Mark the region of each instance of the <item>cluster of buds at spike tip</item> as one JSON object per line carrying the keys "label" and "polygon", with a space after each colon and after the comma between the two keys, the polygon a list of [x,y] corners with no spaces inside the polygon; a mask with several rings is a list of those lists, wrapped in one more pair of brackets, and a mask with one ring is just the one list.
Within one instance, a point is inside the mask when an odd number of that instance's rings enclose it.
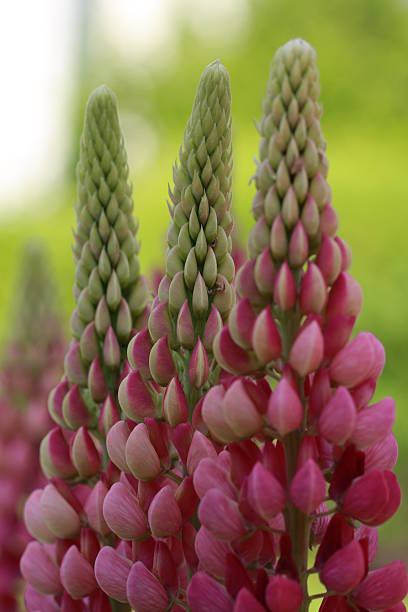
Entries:
{"label": "cluster of buds at spike tip", "polygon": [[129,339],[146,324],[150,308],[146,280],[141,276],[138,257],[137,226],[133,216],[132,188],[128,179],[129,171],[123,137],[119,123],[116,98],[107,87],[103,86],[93,92],[87,104],[77,172],[78,183],[77,226],[74,234],[75,284],[74,290],[76,305],[71,321],[73,339],[65,358],[65,372],[62,379],[49,395],[48,409],[56,424],[43,439],[40,449],[41,466],[49,482],[43,489],[36,489],[25,505],[25,520],[28,530],[37,541],[28,546],[21,560],[21,572],[31,588],[26,593],[27,610],[46,609],[46,603],[38,603],[39,594],[52,600],[55,606],[69,606],[69,602],[86,599],[93,610],[110,610],[109,598],[99,587],[95,577],[94,564],[99,551],[107,541],[113,538],[110,520],[103,515],[104,499],[121,474],[106,454],[106,435],[121,418],[118,396],[120,382],[128,371],[126,352]]}
{"label": "cluster of buds at spike tip", "polygon": [[11,324],[0,367],[0,417],[2,425],[0,432],[0,487],[1,491],[0,514],[0,610],[17,610],[17,599],[20,579],[19,560],[29,539],[20,511],[22,504],[32,490],[44,483],[38,458],[39,444],[51,425],[46,405],[46,399],[51,387],[55,385],[61,375],[63,354],[65,349],[47,254],[41,243],[31,241],[24,246],[20,265],[20,272],[15,288],[15,295],[12,303]]}

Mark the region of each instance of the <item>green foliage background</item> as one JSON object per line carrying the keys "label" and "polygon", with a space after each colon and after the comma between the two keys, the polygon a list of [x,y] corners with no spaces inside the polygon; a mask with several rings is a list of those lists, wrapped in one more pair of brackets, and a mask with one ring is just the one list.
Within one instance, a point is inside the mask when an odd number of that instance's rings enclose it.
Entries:
{"label": "green foliage background", "polygon": [[[148,120],[154,128],[158,142],[156,154],[141,171],[133,173],[135,208],[140,221],[141,259],[145,272],[162,265],[168,214],[166,204],[167,186],[200,75],[206,64],[219,56],[230,72],[233,98],[234,204],[238,232],[243,242],[252,224],[250,210],[254,189],[248,182],[254,170],[253,158],[257,153],[258,137],[252,118],[259,118],[271,58],[278,47],[292,37],[303,37],[317,49],[321,79],[324,133],[328,144],[329,178],[333,193],[333,204],[340,216],[340,234],[352,247],[354,258],[352,272],[362,286],[366,300],[357,328],[370,330],[381,339],[387,350],[387,365],[377,391],[378,398],[390,394],[396,399],[398,416],[395,431],[400,447],[398,470],[403,492],[403,503],[397,517],[382,530],[381,562],[397,555],[408,560],[406,501],[408,466],[408,401],[406,391],[407,374],[408,318],[407,256],[408,196],[407,152],[408,120],[408,0],[252,0],[249,4],[248,24],[241,36],[233,41],[196,38],[185,24],[181,26],[178,59],[163,70],[149,73],[136,63],[119,61],[104,51],[104,40],[93,40],[99,61],[91,60],[89,54],[81,58],[76,103],[72,110],[73,139],[72,158],[66,173],[66,182],[40,202],[34,202],[28,193],[24,214],[0,220],[0,337],[6,333],[13,284],[21,243],[31,234],[42,237],[50,249],[65,317],[67,321],[73,304],[72,289],[74,268],[70,249],[75,197],[74,169],[85,102],[93,87],[105,82],[117,92],[121,114],[126,117],[136,113]],[[146,143],[142,141],[130,143],[142,151]]]}

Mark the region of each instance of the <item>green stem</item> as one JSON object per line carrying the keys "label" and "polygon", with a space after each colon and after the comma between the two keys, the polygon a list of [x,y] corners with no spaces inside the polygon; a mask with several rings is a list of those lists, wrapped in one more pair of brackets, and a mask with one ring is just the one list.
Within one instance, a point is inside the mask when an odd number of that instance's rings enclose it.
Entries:
{"label": "green stem", "polygon": [[119,602],[110,598],[110,603],[112,612],[131,612],[131,608],[129,604]]}

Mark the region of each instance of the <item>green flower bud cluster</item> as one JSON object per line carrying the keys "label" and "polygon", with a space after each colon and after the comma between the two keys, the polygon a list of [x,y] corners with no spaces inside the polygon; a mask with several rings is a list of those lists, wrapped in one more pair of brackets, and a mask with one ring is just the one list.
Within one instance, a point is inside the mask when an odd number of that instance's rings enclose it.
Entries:
{"label": "green flower bud cluster", "polygon": [[[100,403],[103,402],[105,424],[99,423],[101,434],[118,415],[116,407],[119,381],[126,358],[126,348],[132,333],[146,324],[149,310],[149,293],[145,278],[141,276],[138,256],[139,246],[136,236],[138,228],[133,216],[132,187],[128,179],[129,171],[124,141],[119,122],[116,97],[105,85],[93,91],[87,105],[80,149],[80,159],[77,167],[78,203],[76,207],[77,225],[73,250],[76,265],[74,290],[76,305],[71,321],[71,328],[74,339],[65,360],[65,373],[70,387],[51,394],[49,404],[51,415],[59,425],[76,429],[82,425],[94,428],[101,412]],[[65,394],[61,411],[59,396]]]}
{"label": "green flower bud cluster", "polygon": [[[330,189],[327,183],[328,164],[325,152],[326,145],[322,135],[320,124],[321,108],[318,103],[319,87],[316,54],[312,47],[301,39],[291,41],[278,50],[273,61],[265,99],[263,103],[263,116],[259,128],[260,136],[259,155],[260,159],[255,178],[257,190],[252,207],[253,214],[257,222],[251,233],[249,241],[250,256],[256,257],[268,246],[274,261],[279,262],[287,258],[293,268],[302,266],[308,254],[317,253],[321,240],[320,218],[331,197]],[[300,221],[298,230],[291,244],[291,238]]]}
{"label": "green flower bud cluster", "polygon": [[176,163],[173,169],[174,189],[170,191],[172,220],[167,239],[166,272],[170,281],[169,292],[169,306],[172,313],[177,313],[187,298],[194,320],[206,320],[213,303],[225,319],[233,303],[233,292],[231,286],[234,276],[234,264],[231,254],[231,233],[233,222],[230,209],[231,205],[232,148],[231,143],[231,98],[228,72],[219,61],[215,61],[206,68],[200,80],[192,112],[184,133],[184,141],[179,153],[180,163]]}

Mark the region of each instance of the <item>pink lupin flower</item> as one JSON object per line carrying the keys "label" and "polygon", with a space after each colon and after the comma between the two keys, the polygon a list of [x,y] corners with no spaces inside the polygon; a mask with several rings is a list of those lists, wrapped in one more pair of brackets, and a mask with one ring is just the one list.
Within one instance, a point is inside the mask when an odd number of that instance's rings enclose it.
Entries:
{"label": "pink lupin flower", "polygon": [[340,445],[344,444],[352,435],[355,429],[356,421],[356,411],[353,399],[348,391],[345,387],[338,387],[320,415],[318,425],[320,434],[329,442]]}
{"label": "pink lupin flower", "polygon": [[74,340],[71,343],[64,362],[65,370],[68,379],[71,384],[86,385],[87,381],[87,370],[82,360],[79,342]]}
{"label": "pink lupin flower", "polygon": [[298,221],[292,233],[289,244],[289,260],[290,264],[294,267],[301,267],[305,262],[308,256],[308,239],[303,225],[301,221]]}
{"label": "pink lupin flower", "polygon": [[94,531],[104,536],[106,536],[111,533],[103,515],[103,502],[108,490],[106,484],[100,480],[99,480],[93,488],[86,501],[84,509],[90,526]]}
{"label": "pink lupin flower", "polygon": [[89,368],[87,384],[93,398],[95,402],[99,402],[104,400],[107,394],[107,390],[105,378],[100,362],[98,357],[95,357],[91,364],[90,368]]}
{"label": "pink lupin flower", "polygon": [[175,491],[175,499],[180,509],[182,515],[183,523],[191,519],[196,511],[199,499],[198,495],[193,484],[193,480],[190,476],[186,476]]}
{"label": "pink lupin flower", "polygon": [[83,425],[76,433],[73,438],[71,449],[71,455],[73,463],[79,475],[85,478],[88,478],[98,473],[101,466],[101,458],[93,437],[88,432],[86,428]]}
{"label": "pink lupin flower", "polygon": [[233,608],[233,600],[222,585],[203,572],[199,571],[194,575],[189,584],[187,592],[188,602],[192,612],[206,612],[211,609],[214,612],[232,612]]}
{"label": "pink lupin flower", "polygon": [[62,407],[63,401],[65,397],[69,390],[69,384],[68,380],[65,375],[62,380],[50,393],[48,399],[48,409],[50,414],[53,419],[58,425],[65,426],[64,418],[62,412]]}
{"label": "pink lupin flower", "polygon": [[75,545],[72,545],[65,554],[60,569],[60,575],[62,584],[65,589],[73,599],[80,599],[87,596],[94,591],[97,586],[93,569],[90,563],[83,556]]}
{"label": "pink lupin flower", "polygon": [[244,374],[256,370],[260,365],[255,357],[249,353],[237,344],[236,344],[231,336],[228,326],[225,326],[218,334],[215,338],[213,346],[213,352],[219,364],[228,372]]}
{"label": "pink lupin flower", "polygon": [[327,203],[324,207],[321,213],[320,220],[320,229],[322,233],[334,237],[337,231],[338,227],[338,216],[336,212],[331,203]]}
{"label": "pink lupin flower", "polygon": [[49,483],[43,490],[40,501],[40,505],[44,521],[49,530],[58,538],[74,538],[78,535],[80,528],[80,518],[77,512],[69,502],[62,495],[53,484]]}
{"label": "pink lupin flower", "polygon": [[217,386],[210,388],[204,397],[204,400],[202,406],[202,416],[212,436],[217,440],[224,443],[232,441],[240,438],[233,431],[228,423],[224,414],[224,404],[225,390],[222,385],[217,385]]}
{"label": "pink lupin flower", "polygon": [[168,309],[168,302],[163,302],[155,305],[150,314],[148,324],[148,328],[150,333],[151,339],[155,342],[163,336],[167,336],[173,340],[174,332]]}
{"label": "pink lupin flower", "polygon": [[326,281],[329,286],[334,283],[341,271],[342,263],[341,251],[337,243],[333,239],[326,235],[323,235],[322,243],[316,259],[316,263],[320,269]]}
{"label": "pink lupin flower", "polygon": [[369,522],[375,519],[383,510],[387,503],[389,494],[388,489],[383,473],[378,470],[373,470],[354,480],[345,493],[342,504],[343,511],[347,514],[363,522]]}
{"label": "pink lupin flower", "polygon": [[363,548],[358,540],[354,540],[338,550],[326,561],[320,574],[320,579],[329,591],[333,591],[340,594],[346,594],[352,591],[362,580],[366,572],[366,560]]}
{"label": "pink lupin flower", "polygon": [[129,603],[136,612],[165,612],[169,604],[168,596],[164,588],[154,575],[148,570],[142,562],[137,561],[132,567],[129,573],[127,581],[127,595]]}
{"label": "pink lupin flower", "polygon": [[200,432],[196,431],[193,436],[189,449],[187,459],[187,470],[190,475],[193,475],[201,460],[205,458],[205,457],[216,458],[217,454],[213,445],[209,439]]}
{"label": "pink lupin flower", "polygon": [[26,502],[24,508],[24,521],[27,528],[31,535],[42,543],[51,543],[55,542],[56,537],[52,531],[47,526],[44,520],[43,513],[41,507],[41,499],[43,492],[41,489],[36,489],[31,493]]}
{"label": "pink lupin flower", "polygon": [[377,341],[371,333],[361,332],[335,356],[330,366],[330,377],[332,381],[340,385],[350,388],[357,386],[369,378],[373,378],[372,371],[378,369],[381,371],[384,364],[376,345]]}
{"label": "pink lupin flower", "polygon": [[182,525],[182,515],[179,507],[175,499],[174,492],[170,486],[164,486],[154,497],[150,505],[148,513],[148,520],[151,531],[154,537],[159,538],[168,537],[172,535],[177,535],[181,529]]}
{"label": "pink lupin flower", "polygon": [[269,400],[267,416],[273,428],[277,430],[282,437],[299,427],[302,421],[303,415],[303,408],[298,395],[285,378],[282,378],[273,392]]}
{"label": "pink lupin flower", "polygon": [[40,446],[40,460],[41,466],[44,472],[48,477],[57,476],[65,478],[70,478],[76,474],[76,470],[71,460],[69,449],[69,445],[66,439],[63,431],[59,426],[51,430],[43,439]]}
{"label": "pink lupin flower", "polygon": [[248,501],[257,514],[262,517],[265,521],[269,521],[279,513],[284,507],[286,499],[285,491],[279,481],[259,462],[257,462],[250,474],[248,480]]}
{"label": "pink lupin flower", "polygon": [[202,341],[207,351],[212,351],[213,343],[215,338],[222,328],[222,318],[220,313],[213,303],[211,306],[210,313],[207,320],[202,337]]}
{"label": "pink lupin flower", "polygon": [[280,335],[272,315],[270,307],[266,307],[257,317],[253,328],[252,337],[252,346],[259,361],[264,364],[268,363],[276,359],[280,356],[282,349],[282,343]]}
{"label": "pink lupin flower", "polygon": [[334,284],[330,292],[329,298],[326,310],[326,317],[329,319],[339,315],[352,316],[357,317],[361,310],[363,298],[361,288],[357,281],[352,276],[345,272],[342,272]]}
{"label": "pink lupin flower", "polygon": [[24,552],[20,562],[20,569],[24,579],[38,591],[47,595],[55,595],[60,593],[62,589],[58,567],[52,559],[47,553],[43,545],[35,541],[29,543]]}
{"label": "pink lupin flower", "polygon": [[113,548],[109,546],[105,546],[99,552],[95,562],[95,577],[100,588],[110,597],[122,603],[128,603],[126,586],[129,573],[132,565],[131,561],[122,555]]}
{"label": "pink lupin flower", "polygon": [[112,326],[110,326],[106,334],[104,339],[103,350],[103,359],[105,364],[110,368],[115,369],[119,367],[121,362],[121,353],[119,343]]}
{"label": "pink lupin flower", "polygon": [[299,609],[303,599],[303,595],[302,590],[298,582],[282,574],[278,575],[270,576],[266,591],[266,601],[268,608],[271,612],[297,612]]}
{"label": "pink lupin flower", "polygon": [[237,503],[220,490],[212,488],[205,495],[201,502],[198,513],[201,524],[209,530],[214,536],[223,541],[230,542],[245,535],[245,529],[242,517]]}
{"label": "pink lupin flower", "polygon": [[365,450],[365,467],[366,471],[373,469],[386,470],[390,470],[395,466],[398,456],[398,445],[393,433],[389,433],[384,439]]}
{"label": "pink lupin flower", "polygon": [[106,441],[107,451],[112,462],[123,472],[128,472],[129,468],[126,461],[126,444],[130,434],[130,429],[125,421],[120,420],[111,427],[107,434]]}
{"label": "pink lupin flower", "polygon": [[353,316],[349,316],[340,314],[334,316],[326,321],[323,331],[324,343],[324,354],[328,359],[332,359],[348,342],[352,333],[356,318]]}
{"label": "pink lupin flower", "polygon": [[366,577],[353,594],[353,598],[358,606],[375,611],[389,609],[399,604],[408,593],[408,578],[405,566],[401,561],[395,561],[379,569],[369,572]]}
{"label": "pink lupin flower", "polygon": [[174,365],[171,354],[167,336],[162,336],[153,346],[150,352],[149,359],[149,366],[152,377],[159,385],[166,386],[167,384],[175,374]]}
{"label": "pink lupin flower", "polygon": [[134,370],[122,381],[119,388],[118,397],[121,408],[129,418],[137,422],[141,421],[148,416],[154,416],[155,412],[155,405],[152,396],[152,394],[143,378],[138,370]]}
{"label": "pink lupin flower", "polygon": [[238,295],[242,298],[247,297],[249,298],[252,304],[261,304],[264,302],[262,294],[258,290],[255,280],[254,271],[256,260],[250,259],[242,265],[237,274],[236,279],[236,286]]}
{"label": "pink lupin flower", "polygon": [[262,418],[255,405],[247,393],[243,381],[239,378],[228,388],[223,399],[223,413],[228,426],[231,428],[235,435],[241,438],[246,438],[250,437],[259,431],[262,426]]}
{"label": "pink lupin flower", "polygon": [[274,300],[283,312],[292,308],[296,301],[296,285],[289,267],[285,260],[280,267],[275,279],[274,288]]}
{"label": "pink lupin flower", "polygon": [[147,534],[147,523],[146,516],[139,504],[135,495],[131,492],[130,488],[126,487],[123,483],[117,481],[109,490],[104,499],[103,508],[103,514],[106,522],[112,531],[116,535],[123,540],[130,540],[140,538]]}
{"label": "pink lupin flower", "polygon": [[216,488],[224,492],[228,496],[234,499],[235,495],[235,491],[228,474],[226,470],[221,466],[219,461],[211,458],[203,458],[200,462],[194,473],[193,481],[195,490],[200,499],[201,499],[205,496],[206,492],[212,488]]}
{"label": "pink lupin flower", "polygon": [[78,385],[73,385],[64,398],[62,405],[62,412],[64,420],[69,427],[73,429],[76,429],[83,425],[87,425],[89,420],[89,414],[86,405],[82,398]]}
{"label": "pink lupin flower", "polygon": [[392,430],[395,420],[395,402],[391,397],[387,397],[379,402],[360,411],[357,416],[356,425],[351,440],[355,444],[357,448],[364,449],[373,445],[379,442],[387,436]]}
{"label": "pink lupin flower", "polygon": [[299,375],[303,377],[317,369],[323,359],[324,347],[323,336],[319,325],[316,321],[312,321],[311,323],[301,330],[291,348],[289,359],[290,364]]}
{"label": "pink lupin flower", "polygon": [[312,514],[324,500],[326,495],[326,485],[324,477],[316,462],[312,459],[309,459],[297,470],[290,486],[290,497],[295,506],[306,514]]}
{"label": "pink lupin flower", "polygon": [[188,369],[188,375],[190,383],[196,388],[198,389],[202,387],[208,379],[209,371],[209,366],[207,352],[202,343],[200,338],[199,338],[194,348],[190,358]]}
{"label": "pink lupin flower", "polygon": [[265,247],[257,258],[256,261],[254,271],[254,277],[257,289],[259,290],[261,294],[272,298],[273,292],[274,279],[276,273],[274,264],[272,260],[271,253],[269,247]]}
{"label": "pink lupin flower", "polygon": [[202,526],[201,526],[196,535],[195,540],[195,550],[199,559],[201,568],[216,578],[220,579],[224,579],[226,562],[226,556],[231,549],[229,544],[220,540],[213,536],[209,530]]}
{"label": "pink lupin flower", "polygon": [[139,423],[133,430],[129,436],[126,445],[125,453],[126,457],[126,462],[133,475],[140,480],[152,480],[158,476],[161,470],[160,459],[150,439],[147,427],[144,423]]}
{"label": "pink lupin flower", "polygon": [[229,330],[234,341],[241,347],[245,349],[251,348],[252,342],[252,333],[256,318],[256,314],[252,307],[248,297],[244,297],[243,299],[239,300],[231,310],[228,321]]}
{"label": "pink lupin flower", "polygon": [[170,426],[175,427],[181,423],[187,421],[189,412],[187,400],[182,386],[177,376],[174,376],[167,386],[163,399],[163,415]]}
{"label": "pink lupin flower", "polygon": [[100,413],[98,419],[98,428],[100,433],[106,438],[107,435],[112,426],[120,420],[119,411],[112,398],[111,395],[108,395],[102,405]]}
{"label": "pink lupin flower", "polygon": [[54,597],[48,595],[44,595],[35,590],[29,583],[26,587],[24,595],[24,601],[25,609],[29,612],[37,612],[39,609],[43,612],[59,612],[60,608],[56,601]]}
{"label": "pink lupin flower", "polygon": [[234,612],[245,612],[249,611],[254,612],[262,612],[266,609],[262,605],[247,588],[242,588],[239,592],[237,597],[233,608]]}
{"label": "pink lupin flower", "polygon": [[133,337],[129,343],[127,351],[128,360],[133,369],[137,369],[145,379],[151,378],[149,363],[149,355],[153,345],[150,336],[149,332],[146,328],[145,330],[140,331]]}
{"label": "pink lupin flower", "polygon": [[309,263],[307,270],[302,279],[299,298],[300,307],[303,313],[307,314],[311,313],[320,314],[325,306],[327,301],[327,287],[326,282],[320,270],[317,265],[313,263]]}
{"label": "pink lupin flower", "polygon": [[193,323],[190,311],[187,300],[185,300],[181,308],[177,317],[177,322],[176,326],[177,334],[177,338],[182,346],[186,348],[192,349],[194,346],[194,338],[195,336]]}

